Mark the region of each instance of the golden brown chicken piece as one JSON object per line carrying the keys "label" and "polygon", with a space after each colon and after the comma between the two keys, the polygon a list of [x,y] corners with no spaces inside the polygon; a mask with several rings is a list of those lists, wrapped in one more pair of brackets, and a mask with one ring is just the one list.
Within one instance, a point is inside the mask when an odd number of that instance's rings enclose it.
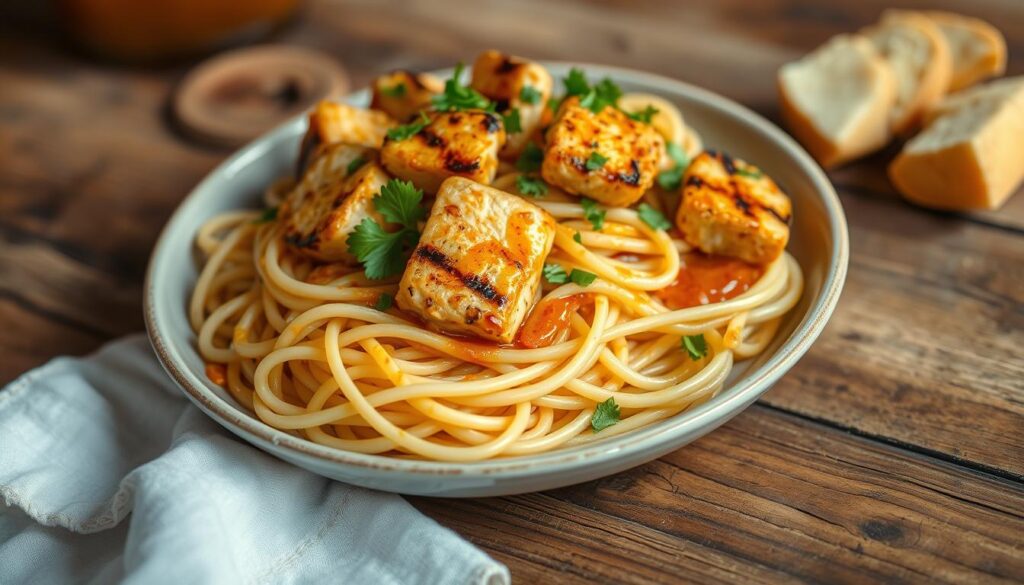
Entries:
{"label": "golden brown chicken piece", "polygon": [[387,138],[381,151],[381,160],[384,167],[395,176],[408,180],[428,193],[434,193],[445,179],[452,176],[462,176],[488,185],[493,179],[498,165],[498,153],[505,140],[505,133],[500,120],[495,114],[474,110],[437,113],[432,114],[431,121],[416,134],[401,140]]}
{"label": "golden brown chicken piece", "polygon": [[372,94],[371,108],[385,112],[396,120],[404,122],[414,118],[421,110],[429,110],[431,106],[431,98],[443,90],[443,82],[435,76],[425,73],[416,73],[399,70],[381,76],[375,79],[372,85]]}
{"label": "golden brown chicken piece", "polygon": [[379,149],[382,145],[388,129],[395,125],[395,121],[387,114],[381,111],[364,109],[341,103],[326,101],[320,101],[309,114],[307,131],[301,143],[297,172],[298,177],[302,175],[310,161],[316,158],[321,147],[340,142]]}
{"label": "golden brown chicken piece", "polygon": [[471,87],[497,104],[497,111],[504,114],[514,110],[518,111],[521,131],[508,133],[507,141],[501,152],[502,157],[509,159],[516,158],[539,127],[553,89],[553,81],[549,72],[540,64],[492,50],[480,54],[473,66]]}
{"label": "golden brown chicken piece", "polygon": [[544,263],[554,240],[554,220],[538,207],[522,198],[461,178],[450,178],[442,184],[418,245],[414,251],[401,280],[396,300],[399,307],[421,316],[430,326],[443,331],[467,333],[502,343],[511,342],[534,302]]}
{"label": "golden brown chicken piece", "polygon": [[704,252],[736,257],[751,263],[763,264],[775,260],[787,245],[792,210],[790,200],[771,179],[756,167],[726,154],[708,151],[695,158],[684,175],[681,200],[675,221],[686,242]]}
{"label": "golden brown chicken piece", "polygon": [[541,170],[544,180],[571,193],[588,197],[610,206],[628,206],[637,201],[654,183],[664,145],[661,135],[649,125],[631,119],[623,112],[609,105],[597,114],[579,104],[578,98],[572,97],[563,103],[553,124],[547,132],[547,147]]}
{"label": "golden brown chicken piece", "polygon": [[[285,241],[291,248],[317,260],[358,264],[358,260],[349,253],[346,241],[348,236],[363,219],[369,217],[383,226],[388,226],[373,205],[373,199],[390,178],[378,164],[372,160],[372,150],[344,144],[326,146],[322,155],[313,162],[303,179],[287,197],[280,212],[285,228]],[[360,167],[358,161],[366,161]]]}

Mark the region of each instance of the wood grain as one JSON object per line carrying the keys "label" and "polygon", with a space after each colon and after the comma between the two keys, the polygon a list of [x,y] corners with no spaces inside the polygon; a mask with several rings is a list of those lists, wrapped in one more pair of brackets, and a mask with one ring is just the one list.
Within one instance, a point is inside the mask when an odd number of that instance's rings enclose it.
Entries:
{"label": "wood grain", "polygon": [[838,583],[889,582],[971,583],[1010,582],[1024,574],[1024,557],[1020,553],[1024,531],[1024,494],[1018,484],[979,475],[907,451],[860,438],[757,405],[712,434],[656,462],[614,476],[570,488],[521,497],[463,501],[414,498],[415,506],[464,533],[499,558],[514,560],[524,583],[545,575],[557,574],[559,582],[576,583],[778,582],[802,581]]}
{"label": "wood grain", "polygon": [[[465,501],[415,500],[417,506],[478,543],[510,566],[517,582],[997,582],[1022,576],[1024,461],[1024,198],[1020,193],[998,212],[961,215],[922,210],[901,201],[884,175],[896,147],[831,173],[850,221],[852,255],[848,284],[838,310],[820,341],[760,404],[709,437],[647,466],[582,486],[522,497]],[[167,123],[166,100],[188,64],[147,70],[97,63],[70,53],[56,41],[0,20],[0,318],[0,384],[55,355],[87,353],[106,340],[140,328],[141,280],[153,241],[179,201],[228,152],[189,143]],[[773,76],[777,67],[834,35],[872,22],[889,1],[725,0],[719,2],[595,1],[474,3],[467,0],[418,1],[308,1],[304,17],[274,40],[320,48],[342,59],[358,87],[380,71],[396,68],[430,69],[469,59],[480,49],[495,47],[535,57],[639,67],[715,90],[777,120]],[[996,22],[1008,37],[1011,74],[1024,74],[1024,4],[1018,0],[905,0],[900,6],[957,10]]]}

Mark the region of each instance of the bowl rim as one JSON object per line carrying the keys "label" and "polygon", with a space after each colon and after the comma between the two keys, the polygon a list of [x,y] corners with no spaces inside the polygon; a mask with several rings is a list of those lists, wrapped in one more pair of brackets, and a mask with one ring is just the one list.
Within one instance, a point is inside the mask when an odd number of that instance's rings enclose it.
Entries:
{"label": "bowl rim", "polygon": [[[553,470],[564,472],[602,460],[625,458],[642,451],[653,451],[679,437],[715,427],[727,421],[761,396],[807,352],[824,328],[837,305],[846,277],[849,258],[849,238],[845,216],[838,196],[823,170],[793,138],[761,115],[728,98],[689,83],[637,69],[571,61],[541,61],[544,66],[564,70],[574,67],[658,91],[666,88],[733,117],[758,132],[783,151],[807,175],[824,208],[832,241],[826,274],[820,293],[788,338],[767,361],[708,402],[655,424],[589,444],[530,455],[462,463],[404,459],[343,451],[309,441],[267,425],[257,417],[213,393],[181,359],[173,341],[161,329],[157,312],[156,272],[162,258],[178,249],[170,237],[172,229],[208,184],[219,179],[230,180],[234,170],[262,157],[274,144],[283,139],[306,117],[303,112],[240,148],[210,171],[181,201],[164,226],[152,251],[144,282],[143,309],[147,335],[162,366],[193,403],[224,427],[263,447],[286,450],[294,459],[312,458],[326,464],[431,477],[442,476],[519,478]],[[349,94],[346,99],[366,94],[366,88]],[[450,68],[434,72],[443,76]]]}

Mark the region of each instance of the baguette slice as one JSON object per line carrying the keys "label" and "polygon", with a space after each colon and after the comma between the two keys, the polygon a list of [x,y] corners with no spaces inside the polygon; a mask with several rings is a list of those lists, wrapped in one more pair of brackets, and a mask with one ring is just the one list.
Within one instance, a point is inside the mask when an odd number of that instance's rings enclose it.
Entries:
{"label": "baguette slice", "polygon": [[888,11],[883,16],[881,23],[862,30],[892,67],[895,73],[897,82],[897,99],[890,118],[893,133],[904,134],[915,129],[919,124],[922,114],[939,101],[947,89],[952,73],[952,63],[949,48],[938,26],[928,18],[920,14],[906,11]]}
{"label": "baguette slice", "polygon": [[936,119],[961,109],[970,104],[980,101],[996,100],[997,101],[1009,98],[1024,86],[1024,76],[1019,76],[994,80],[982,85],[976,86],[948,95],[925,114],[924,124],[929,125]]}
{"label": "baguette slice", "polygon": [[802,59],[785,65],[778,72],[778,82],[783,118],[793,134],[823,167],[832,167],[874,151],[884,146],[890,140],[889,117],[896,100],[896,83],[892,70],[867,38],[859,35],[838,35]]}
{"label": "baguette slice", "polygon": [[924,13],[938,25],[950,48],[953,71],[948,91],[953,92],[971,86],[980,81],[990,77],[1001,75],[1005,72],[1007,53],[1006,42],[999,30],[982,20],[942,11],[929,11]]}
{"label": "baguette slice", "polygon": [[1018,77],[1016,85],[1006,84],[997,91],[968,90],[975,93],[974,99],[959,98],[959,107],[949,109],[930,123],[925,130],[908,142],[900,154],[889,167],[889,175],[897,189],[909,200],[927,207],[950,210],[997,209],[1013,193],[1024,177],[1024,85]]}

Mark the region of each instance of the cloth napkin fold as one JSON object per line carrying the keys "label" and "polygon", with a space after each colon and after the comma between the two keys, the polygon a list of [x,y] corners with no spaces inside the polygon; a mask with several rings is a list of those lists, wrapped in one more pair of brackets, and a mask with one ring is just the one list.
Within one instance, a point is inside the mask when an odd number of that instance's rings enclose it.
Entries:
{"label": "cloth napkin fold", "polygon": [[280,461],[232,437],[190,404],[164,373],[143,336],[134,336],[112,343],[85,359],[59,358],[20,377],[0,392],[0,493],[6,505],[0,507],[0,583],[221,583],[470,584],[498,585],[509,583],[509,570],[458,536],[418,512],[400,497],[331,481]]}

